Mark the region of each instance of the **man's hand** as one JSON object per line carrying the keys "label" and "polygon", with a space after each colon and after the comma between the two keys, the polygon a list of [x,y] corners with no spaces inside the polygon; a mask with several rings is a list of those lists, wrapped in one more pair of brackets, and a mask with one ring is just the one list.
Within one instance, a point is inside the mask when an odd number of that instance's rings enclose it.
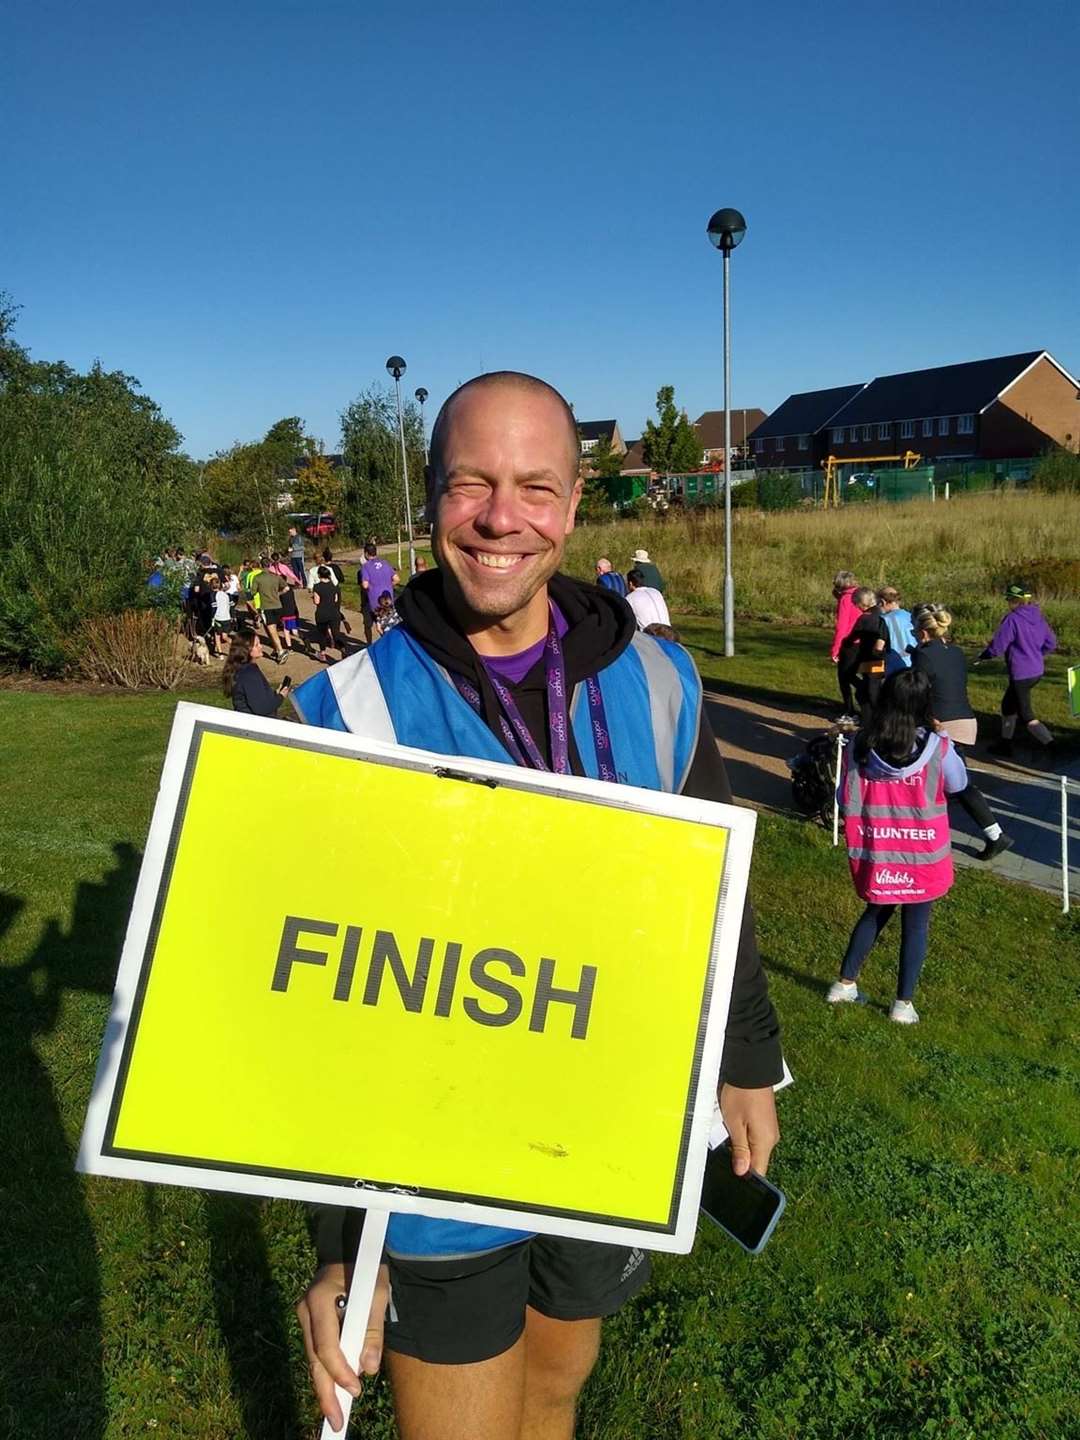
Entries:
{"label": "man's hand", "polygon": [[[357,1399],[362,1392],[359,1374],[351,1368],[339,1345],[343,1314],[337,1307],[337,1298],[348,1290],[345,1265],[329,1263],[318,1270],[310,1287],[295,1307],[302,1331],[312,1384],[323,1415],[335,1430],[340,1430],[343,1418],[335,1393],[335,1383]],[[381,1364],[385,1316],[389,1299],[389,1275],[387,1265],[381,1265],[361,1351],[359,1371],[367,1375],[377,1374]]]}
{"label": "man's hand", "polygon": [[831,660],[834,665],[838,664],[839,656],[830,656]]}
{"label": "man's hand", "polygon": [[745,1175],[751,1169],[762,1175],[766,1174],[771,1153],[779,1138],[773,1087],[742,1088],[726,1083],[720,1087],[718,1098],[724,1122],[729,1132],[732,1158],[732,1167],[736,1175]]}

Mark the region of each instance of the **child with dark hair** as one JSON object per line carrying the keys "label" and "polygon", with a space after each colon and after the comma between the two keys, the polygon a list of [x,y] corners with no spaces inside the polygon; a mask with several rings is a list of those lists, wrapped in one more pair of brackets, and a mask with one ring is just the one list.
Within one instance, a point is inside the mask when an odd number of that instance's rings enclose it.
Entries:
{"label": "child with dark hair", "polygon": [[934,729],[931,711],[931,686],[927,675],[907,668],[888,678],[868,721],[845,752],[838,798],[843,814],[849,862],[856,893],[867,904],[850,937],[839,978],[826,995],[830,1004],[865,1000],[855,981],[867,956],[897,907],[901,907],[901,942],[896,998],[890,1010],[890,1020],[909,1025],[919,1021],[912,999],[925,960],[932,904],[952,887],[953,875],[947,797],[962,793],[969,784],[966,769],[948,737]]}
{"label": "child with dark hair", "polygon": [[401,622],[389,592],[384,591],[379,598],[377,607],[374,616],[374,624],[379,638]]}

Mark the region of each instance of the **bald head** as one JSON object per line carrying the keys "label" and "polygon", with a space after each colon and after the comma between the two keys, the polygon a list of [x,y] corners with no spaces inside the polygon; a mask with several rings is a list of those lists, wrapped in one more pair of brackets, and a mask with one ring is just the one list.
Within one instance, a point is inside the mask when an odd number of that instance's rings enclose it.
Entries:
{"label": "bald head", "polygon": [[551,385],[537,377],[514,371],[498,371],[477,376],[461,385],[449,396],[440,409],[433,428],[430,442],[429,463],[433,479],[437,487],[445,473],[444,454],[446,436],[454,409],[466,398],[488,391],[506,390],[547,397],[554,403],[553,410],[557,423],[565,426],[571,464],[570,473],[576,477],[580,458],[580,441],[575,416],[565,398]]}

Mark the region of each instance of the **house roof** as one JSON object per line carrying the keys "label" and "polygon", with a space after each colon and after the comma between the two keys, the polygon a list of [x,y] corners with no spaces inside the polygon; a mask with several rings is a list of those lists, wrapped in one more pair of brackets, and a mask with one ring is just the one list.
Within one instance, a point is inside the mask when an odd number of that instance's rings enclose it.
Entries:
{"label": "house roof", "polygon": [[865,388],[862,383],[791,395],[773,412],[751,432],[750,439],[814,433],[826,425],[839,410],[847,405]]}
{"label": "house roof", "polygon": [[990,404],[1045,352],[1033,351],[1011,355],[903,373],[876,378],[846,406],[840,419],[847,424],[881,422],[958,414],[975,414]]}
{"label": "house roof", "polygon": [[[704,412],[693,422],[702,442],[703,450],[724,449],[724,413],[722,409]],[[732,444],[740,446],[744,445],[749,434],[766,419],[766,412],[759,408],[745,408],[731,409],[731,422]]]}
{"label": "house roof", "polygon": [[625,473],[637,470],[648,471],[651,467],[644,461],[642,447],[644,442],[640,438],[627,442],[627,452],[622,459],[621,473]]}
{"label": "house roof", "polygon": [[617,423],[615,419],[610,420],[588,421],[577,421],[577,427],[581,440],[599,440],[604,438],[611,440]]}

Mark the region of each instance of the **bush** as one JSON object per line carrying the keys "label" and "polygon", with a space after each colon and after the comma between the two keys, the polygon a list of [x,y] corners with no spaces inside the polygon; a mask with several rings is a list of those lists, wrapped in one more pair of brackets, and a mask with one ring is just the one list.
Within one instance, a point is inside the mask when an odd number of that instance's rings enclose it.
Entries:
{"label": "bush", "polygon": [[1052,451],[1037,463],[1034,474],[1034,483],[1037,489],[1050,493],[1065,493],[1080,494],[1080,455],[1064,449],[1060,448]]}
{"label": "bush", "polygon": [[102,683],[132,688],[150,687],[170,690],[176,688],[185,673],[186,661],[176,625],[167,614],[146,610],[129,610],[119,614],[84,621],[72,635],[77,665],[82,676]]}
{"label": "bush", "polygon": [[758,475],[756,484],[759,504],[761,509],[769,511],[793,509],[797,507],[802,497],[801,479],[789,471],[767,471]]}
{"label": "bush", "polygon": [[106,466],[98,457],[66,454],[24,456],[16,443],[0,445],[0,661],[53,676],[73,667],[72,634],[86,620],[149,604],[147,581],[155,554],[176,535],[180,522],[169,485],[145,478],[134,464]]}

